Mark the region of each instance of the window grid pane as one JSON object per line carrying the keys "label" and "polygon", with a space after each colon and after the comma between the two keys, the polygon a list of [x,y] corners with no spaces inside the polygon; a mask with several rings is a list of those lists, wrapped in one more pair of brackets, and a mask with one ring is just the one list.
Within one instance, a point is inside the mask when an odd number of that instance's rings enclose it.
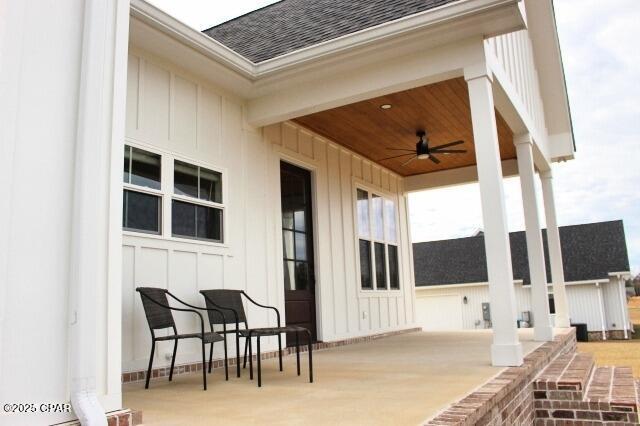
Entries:
{"label": "window grid pane", "polygon": [[144,193],[125,189],[123,192],[123,220],[122,225],[125,230],[139,231],[149,233],[160,234],[161,214],[161,197]]}
{"label": "window grid pane", "polygon": [[372,224],[373,238],[379,240],[384,240],[384,233],[383,210],[383,200],[379,195],[372,194],[371,200],[372,208],[372,212],[373,222]]}
{"label": "window grid pane", "polygon": [[222,242],[223,235],[222,233],[223,211],[220,209],[189,203],[177,200],[172,200],[172,235],[179,237],[184,237],[218,242]]}
{"label": "window grid pane", "polygon": [[398,257],[398,251],[397,246],[389,245],[387,246],[388,256],[389,272],[390,288],[396,290],[400,288],[399,272]]}
{"label": "window grid pane", "polygon": [[132,147],[131,148],[130,172],[129,183],[135,185],[142,186],[154,189],[160,189],[161,171],[161,156],[157,154],[140,149]]}
{"label": "window grid pane", "polygon": [[376,289],[387,289],[387,274],[385,256],[385,245],[382,243],[375,243],[374,246],[375,266],[376,270]]}
{"label": "window grid pane", "polygon": [[397,227],[395,211],[395,204],[392,200],[384,199],[385,213],[386,241],[394,243],[397,242]]}
{"label": "window grid pane", "polygon": [[357,188],[357,206],[358,228],[359,236],[363,238],[369,238],[370,234],[369,204],[369,200],[367,192]]}
{"label": "window grid pane", "polygon": [[371,244],[369,241],[360,239],[359,242],[360,271],[361,285],[361,289],[373,289],[372,267],[371,258]]}

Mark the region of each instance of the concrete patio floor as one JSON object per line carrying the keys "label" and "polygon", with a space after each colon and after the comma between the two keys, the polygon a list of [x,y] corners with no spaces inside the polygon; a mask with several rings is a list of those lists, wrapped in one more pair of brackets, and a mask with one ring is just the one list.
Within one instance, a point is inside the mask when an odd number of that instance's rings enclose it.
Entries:
{"label": "concrete patio floor", "polygon": [[[263,361],[263,388],[258,388],[255,380],[250,382],[247,368],[240,379],[235,377],[235,369],[230,369],[230,380],[225,383],[223,369],[218,369],[208,376],[209,390],[202,391],[202,377],[200,373],[177,375],[171,383],[166,378],[152,379],[150,389],[145,390],[142,382],[123,385],[124,407],[143,411],[144,425],[246,425],[250,424],[367,425],[416,425],[465,395],[501,371],[501,369],[490,365],[491,330],[482,331],[413,333],[394,336],[377,340],[314,352],[314,384],[308,383],[306,352],[301,355],[302,372],[300,378],[296,375],[295,356],[284,357],[284,372],[278,372],[277,357]],[[525,329],[519,331],[525,354],[540,346],[532,338],[532,330]]]}

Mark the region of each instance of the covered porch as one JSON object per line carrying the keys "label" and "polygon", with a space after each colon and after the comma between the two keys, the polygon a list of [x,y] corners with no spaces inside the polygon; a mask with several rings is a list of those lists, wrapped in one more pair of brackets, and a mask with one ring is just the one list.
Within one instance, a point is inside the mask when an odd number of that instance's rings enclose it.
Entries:
{"label": "covered porch", "polygon": [[[133,410],[142,410],[144,423],[158,425],[189,424],[264,424],[303,424],[313,418],[313,424],[420,424],[487,382],[504,369],[491,366],[491,355],[486,349],[493,337],[490,330],[462,332],[413,332],[314,352],[314,384],[308,383],[306,372],[306,354],[302,354],[302,372],[300,377],[296,377],[295,356],[284,357],[284,372],[278,372],[277,357],[263,361],[263,386],[259,388],[249,379],[248,368],[239,379],[231,374],[228,382],[224,382],[224,370],[220,367],[210,375],[210,388],[204,393],[201,387],[201,374],[197,372],[175,376],[172,383],[165,377],[153,379],[149,389],[145,390],[143,381],[123,385],[123,404]],[[542,343],[534,341],[532,329],[520,329],[519,336],[525,355],[534,352]],[[563,335],[568,331],[558,331]]]}

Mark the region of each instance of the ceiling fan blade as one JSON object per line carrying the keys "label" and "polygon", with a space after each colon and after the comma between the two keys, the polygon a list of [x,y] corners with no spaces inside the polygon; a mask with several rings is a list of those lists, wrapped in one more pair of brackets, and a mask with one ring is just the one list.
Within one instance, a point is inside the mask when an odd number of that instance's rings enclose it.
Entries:
{"label": "ceiling fan blade", "polygon": [[415,155],[415,153],[411,152],[413,153],[409,153],[396,156],[389,157],[377,160],[378,161],[384,161],[388,160],[393,159],[404,157],[410,155]]}
{"label": "ceiling fan blade", "polygon": [[440,164],[440,160],[439,160],[435,157],[432,155],[431,156],[430,154],[429,159],[436,164]]}
{"label": "ceiling fan blade", "polygon": [[385,149],[389,150],[398,151],[402,151],[411,152],[411,153],[415,152],[415,149],[410,149],[394,148],[388,147]]}
{"label": "ceiling fan blade", "polygon": [[439,153],[445,154],[467,153],[467,150],[461,150],[451,149],[453,150],[447,149],[431,149],[431,152],[441,154]]}
{"label": "ceiling fan blade", "polygon": [[407,161],[402,164],[401,166],[405,166],[407,165],[418,158],[419,157],[415,156],[413,157]]}
{"label": "ceiling fan blade", "polygon": [[433,147],[430,147],[430,150],[434,150],[438,149],[445,148],[457,145],[463,144],[465,142],[461,140],[453,142],[452,142],[437,146]]}

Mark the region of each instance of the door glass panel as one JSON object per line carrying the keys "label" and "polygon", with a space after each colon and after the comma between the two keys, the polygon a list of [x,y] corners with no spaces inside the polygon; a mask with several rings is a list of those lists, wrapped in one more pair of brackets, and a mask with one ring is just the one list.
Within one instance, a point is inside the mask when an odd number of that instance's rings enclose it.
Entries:
{"label": "door glass panel", "polygon": [[307,260],[306,236],[307,234],[295,232],[295,260]]}
{"label": "door glass panel", "polygon": [[295,230],[304,232],[306,227],[305,220],[306,220],[305,215],[305,211],[301,209],[302,210],[299,210],[295,211],[294,215],[295,221]]}
{"label": "door glass panel", "polygon": [[358,188],[357,193],[357,205],[358,227],[359,236],[365,238],[369,238],[370,229],[369,224],[369,208],[368,193]]}
{"label": "door glass panel", "polygon": [[282,225],[284,229],[294,229],[294,215],[293,211],[289,210],[282,212]]}
{"label": "door glass panel", "polygon": [[185,195],[197,198],[198,196],[198,167],[190,164],[175,160],[174,167],[174,193],[181,195]]}
{"label": "door glass panel", "polygon": [[360,239],[359,242],[360,271],[361,279],[361,285],[362,289],[373,289],[372,269],[371,256],[371,250],[370,241]]}
{"label": "door glass panel", "polygon": [[284,260],[284,274],[285,290],[295,290],[296,286],[295,285],[295,261],[288,261]]}
{"label": "door glass panel", "polygon": [[219,203],[222,203],[222,178],[221,174],[204,168],[200,168],[199,194],[199,198],[203,200]]}
{"label": "door glass panel", "polygon": [[295,259],[294,246],[294,233],[291,231],[283,230],[283,248],[284,252],[283,254],[285,259]]}
{"label": "door glass panel", "polygon": [[383,198],[377,195],[372,194],[372,205],[373,227],[373,238],[380,240],[384,239],[383,211]]}
{"label": "door glass panel", "polygon": [[154,189],[160,189],[161,164],[160,155],[132,147],[131,157],[130,183],[136,185],[147,187]]}
{"label": "door glass panel", "polygon": [[395,211],[395,204],[393,201],[385,199],[384,201],[385,209],[385,217],[386,233],[386,237],[388,242],[397,242],[397,227]]}
{"label": "door glass panel", "polygon": [[387,247],[389,259],[388,260],[389,265],[389,269],[390,289],[400,289],[399,277],[398,256],[398,251],[397,246],[389,245]]}
{"label": "door glass panel", "polygon": [[295,262],[295,290],[307,290],[309,287],[309,277],[308,262]]}
{"label": "door glass panel", "polygon": [[387,275],[385,257],[385,245],[381,243],[375,243],[374,248],[375,261],[376,271],[376,289],[387,289],[387,284],[386,279]]}

